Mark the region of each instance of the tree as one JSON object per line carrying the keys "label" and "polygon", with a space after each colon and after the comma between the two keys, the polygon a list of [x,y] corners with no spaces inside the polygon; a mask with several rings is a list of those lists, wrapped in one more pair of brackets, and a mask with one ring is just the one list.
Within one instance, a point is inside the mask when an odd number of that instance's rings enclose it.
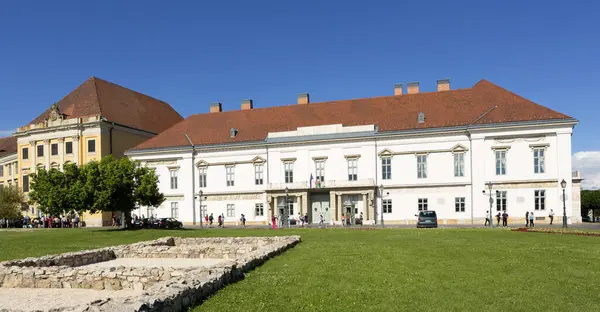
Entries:
{"label": "tree", "polygon": [[589,213],[590,209],[593,213],[593,217],[595,221],[595,216],[600,215],[600,190],[581,190],[581,205],[582,211],[585,211]]}
{"label": "tree", "polygon": [[[24,200],[23,194],[18,188],[14,187],[0,187],[0,219],[17,219],[21,217],[20,209]],[[8,226],[8,222],[5,222],[6,226]]]}
{"label": "tree", "polygon": [[47,170],[43,168],[39,168],[37,173],[31,174],[31,182],[29,196],[29,204],[37,204],[40,210],[45,214],[51,216],[57,216],[62,214],[67,206],[69,186],[66,181],[64,173],[54,168]]}

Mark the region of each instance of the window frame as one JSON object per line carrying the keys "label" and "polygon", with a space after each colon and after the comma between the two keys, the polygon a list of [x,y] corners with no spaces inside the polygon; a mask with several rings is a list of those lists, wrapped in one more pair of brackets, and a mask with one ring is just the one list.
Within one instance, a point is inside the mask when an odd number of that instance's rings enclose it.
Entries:
{"label": "window frame", "polygon": [[415,156],[417,156],[417,178],[420,179],[426,179],[428,175],[427,174],[427,163],[428,155],[426,154],[420,154]]}
{"label": "window frame", "polygon": [[496,150],[494,151],[495,155],[495,171],[496,175],[506,175],[507,171],[507,150],[501,149],[503,150]]}
{"label": "window frame", "polygon": [[[52,156],[58,156],[59,154],[58,147],[58,143],[51,143],[50,146],[50,151],[51,149],[50,154]],[[56,154],[55,152],[56,150]]]}
{"label": "window frame", "polygon": [[428,198],[418,198],[418,211],[424,211],[428,210]]}
{"label": "window frame", "polygon": [[545,151],[546,149],[542,147],[533,148],[534,174],[544,174],[545,172]]}
{"label": "window frame", "polygon": [[[171,207],[171,218],[178,219],[179,219],[179,202],[172,202],[170,203]],[[173,213],[176,212],[175,214]]]}
{"label": "window frame", "polygon": [[460,212],[458,213],[465,212],[466,210],[466,198],[464,197],[455,197],[455,212]]}
{"label": "window frame", "polygon": [[454,153],[453,158],[454,156],[454,177],[464,177],[465,175],[465,155],[464,151],[459,153]]}
{"label": "window frame", "polygon": [[44,145],[37,145],[36,148],[36,157],[44,157]]}
{"label": "window frame", "polygon": [[29,158],[29,151],[28,147],[23,147],[25,148],[22,148],[21,154],[22,160],[28,160]]}
{"label": "window frame", "polygon": [[546,197],[546,190],[544,189],[537,189],[539,190],[534,190],[534,210],[537,211],[545,211],[546,209],[545,203]]}
{"label": "window frame", "polygon": [[258,217],[263,217],[264,215],[264,204],[262,203],[255,203],[255,216]]}
{"label": "window frame", "polygon": [[73,153],[73,142],[71,141],[67,141],[69,142],[65,142],[65,154],[70,155],[74,154]]}
{"label": "window frame", "polygon": [[348,181],[357,181],[358,179],[358,158],[348,158],[347,160],[348,174]]}
{"label": "window frame", "polygon": [[258,163],[254,164],[254,173],[255,185],[263,185],[264,181],[264,164],[262,163]]}
{"label": "window frame", "polygon": [[392,157],[390,156],[382,156],[381,159],[381,168],[382,180],[391,180],[392,178]]}
{"label": "window frame", "polygon": [[283,163],[284,167],[284,182],[287,183],[294,183],[294,163],[292,162],[285,162]]}
{"label": "window frame", "polygon": [[226,186],[229,187],[234,187],[235,185],[235,166],[231,165],[227,165],[226,167],[225,165],[226,177]]}
{"label": "window frame", "polygon": [[29,176],[27,175],[23,175],[22,180],[23,178],[23,192],[29,192],[30,187]]}
{"label": "window frame", "polygon": [[[92,154],[96,153],[96,139],[88,139],[87,142],[87,152],[88,154]],[[93,150],[90,150],[90,143],[93,143]]]}
{"label": "window frame", "polygon": [[382,213],[385,214],[391,214],[393,210],[393,203],[392,199],[383,199],[382,202]]}
{"label": "window frame", "polygon": [[198,167],[198,174],[199,182],[198,180],[199,186],[199,188],[206,188],[207,186],[207,167],[203,166],[205,167]]}
{"label": "window frame", "polygon": [[178,169],[169,169],[170,185],[170,189],[175,190],[179,189],[178,188]]}
{"label": "window frame", "polygon": [[496,190],[496,212],[502,212],[507,211],[507,191],[505,190]]}
{"label": "window frame", "polygon": [[315,167],[315,181],[318,179],[320,183],[323,183],[325,179],[325,160],[323,159],[316,159],[315,161],[314,159]]}
{"label": "window frame", "polygon": [[230,218],[235,218],[235,204],[227,204],[226,209],[227,217]]}

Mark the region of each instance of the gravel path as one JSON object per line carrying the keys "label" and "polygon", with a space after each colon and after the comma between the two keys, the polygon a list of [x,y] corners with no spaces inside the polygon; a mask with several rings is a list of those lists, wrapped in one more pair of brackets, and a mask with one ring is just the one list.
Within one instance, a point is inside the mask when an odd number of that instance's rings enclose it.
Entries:
{"label": "gravel path", "polygon": [[87,265],[87,267],[114,267],[118,266],[133,267],[173,267],[177,268],[192,267],[205,267],[214,265],[229,260],[220,259],[204,258],[200,259],[194,258],[116,258],[118,259]]}
{"label": "gravel path", "polygon": [[28,311],[38,310],[45,311],[61,307],[68,307],[91,302],[99,299],[103,299],[109,297],[126,297],[134,295],[139,295],[141,291],[127,290],[114,291],[102,290],[80,289],[62,289],[40,288],[0,288],[0,309],[3,308]]}

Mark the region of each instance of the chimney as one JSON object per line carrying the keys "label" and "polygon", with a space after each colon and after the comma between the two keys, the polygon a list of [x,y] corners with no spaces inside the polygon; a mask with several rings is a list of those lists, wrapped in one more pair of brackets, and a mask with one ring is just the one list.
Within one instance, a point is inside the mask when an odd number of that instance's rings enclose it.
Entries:
{"label": "chimney", "polygon": [[309,94],[307,93],[302,93],[298,94],[298,104],[309,104],[310,100],[309,99]]}
{"label": "chimney", "polygon": [[250,99],[244,99],[246,100],[242,100],[241,106],[241,110],[249,110],[253,109],[253,101]]}
{"label": "chimney", "polygon": [[412,94],[419,93],[419,82],[411,82],[407,84],[407,94]]}
{"label": "chimney", "polygon": [[394,95],[402,95],[403,93],[403,84],[399,83],[401,84],[395,84],[394,89]]}
{"label": "chimney", "polygon": [[449,91],[450,89],[450,79],[440,79],[442,80],[437,80],[437,90],[438,92],[443,91]]}
{"label": "chimney", "polygon": [[222,104],[219,102],[215,102],[210,105],[210,113],[215,113],[222,112]]}

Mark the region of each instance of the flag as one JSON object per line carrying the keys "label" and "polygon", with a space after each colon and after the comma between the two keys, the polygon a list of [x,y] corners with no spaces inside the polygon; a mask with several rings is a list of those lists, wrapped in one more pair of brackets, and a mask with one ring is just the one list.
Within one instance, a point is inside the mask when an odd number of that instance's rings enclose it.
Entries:
{"label": "flag", "polygon": [[313,177],[312,172],[310,176],[310,181],[309,188],[312,188]]}
{"label": "flag", "polygon": [[321,186],[319,178],[317,178],[315,183],[316,187],[316,188],[320,188]]}

